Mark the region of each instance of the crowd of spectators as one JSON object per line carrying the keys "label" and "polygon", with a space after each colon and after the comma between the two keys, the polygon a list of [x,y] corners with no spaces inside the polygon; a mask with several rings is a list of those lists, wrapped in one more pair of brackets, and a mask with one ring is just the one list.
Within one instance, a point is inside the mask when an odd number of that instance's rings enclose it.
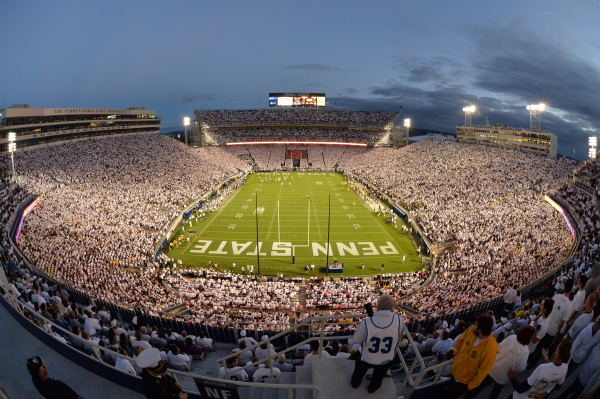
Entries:
{"label": "crowd of spectators", "polygon": [[382,128],[392,123],[399,114],[394,111],[361,111],[306,108],[281,108],[277,109],[233,110],[195,110],[195,116],[211,127],[228,126],[238,126],[303,125],[345,127],[375,127]]}
{"label": "crowd of spectators", "polygon": [[286,159],[286,152],[290,150],[303,150],[307,151],[307,159],[302,160],[301,168],[306,168],[310,170],[329,170],[333,169],[340,163],[343,158],[349,158],[365,153],[369,150],[363,147],[316,145],[309,145],[305,146],[299,145],[240,145],[228,147],[227,150],[239,157],[246,160],[249,164],[259,170],[282,170],[284,167],[291,168],[292,164],[290,159]]}
{"label": "crowd of spectators", "polygon": [[189,150],[183,144],[158,134],[143,134],[99,140],[91,140],[38,149],[20,153],[18,159],[19,183],[33,194],[41,196],[42,200],[26,220],[21,237],[20,246],[25,255],[38,267],[51,275],[89,290],[106,299],[156,308],[172,305],[177,299],[168,297],[162,286],[156,283],[153,256],[156,245],[164,236],[171,221],[182,213],[184,208],[225,179],[248,168],[240,159],[219,148]]}
{"label": "crowd of spectators", "polygon": [[[19,159],[20,183],[44,198],[26,220],[20,244],[25,254],[42,270],[91,291],[100,298],[162,310],[189,300],[197,316],[239,321],[244,319],[286,323],[289,313],[299,306],[292,282],[263,283],[229,273],[213,274],[199,278],[183,278],[179,268],[161,277],[174,290],[168,290],[157,279],[153,251],[169,223],[195,198],[232,174],[249,168],[235,151],[231,152],[218,148],[188,150],[177,142],[158,135],[141,135],[115,138],[104,142],[90,141],[42,149],[22,154]],[[456,240],[458,250],[442,258],[438,272],[431,282],[403,301],[404,305],[418,311],[430,311],[479,301],[501,294],[507,285],[521,285],[534,280],[563,261],[572,242],[563,220],[542,198],[541,192],[550,190],[567,177],[573,163],[494,147],[449,142],[423,141],[400,150],[376,149],[366,152],[362,149],[318,147],[308,149],[326,159],[334,158],[341,168],[367,178],[413,213],[432,241]],[[338,283],[312,283],[307,293],[306,309],[355,309],[385,290],[400,298],[426,280],[422,275],[407,279],[405,275],[389,278],[385,287],[363,281]],[[247,148],[257,164],[269,166],[273,151],[284,151],[280,147],[259,146]],[[132,296],[132,286],[140,295]]]}
{"label": "crowd of spectators", "polygon": [[[573,161],[546,157],[498,147],[426,140],[401,149],[376,148],[361,156],[343,159],[340,168],[366,178],[409,211],[432,243],[454,242],[457,250],[440,256],[438,266],[439,276],[412,297],[405,300],[404,304],[420,312],[424,312],[477,302],[501,294],[507,285],[526,285],[561,264],[574,243],[562,217],[543,199],[543,193],[556,190],[567,181],[574,166]],[[462,273],[447,273],[459,269]]]}
{"label": "crowd of spectators", "polygon": [[290,324],[287,315],[299,305],[297,294],[299,290],[299,285],[293,282],[280,280],[260,281],[237,273],[219,272],[206,269],[191,269],[179,268],[165,271],[163,280],[176,290],[179,295],[184,298],[192,309],[192,314],[197,317],[225,321],[237,321],[241,322],[254,321],[285,325]]}
{"label": "crowd of spectators", "polygon": [[361,143],[373,146],[380,140],[385,132],[384,130],[362,130],[311,128],[253,128],[249,129],[211,129],[208,133],[215,142],[221,145],[231,142],[284,141],[324,141],[354,143]]}

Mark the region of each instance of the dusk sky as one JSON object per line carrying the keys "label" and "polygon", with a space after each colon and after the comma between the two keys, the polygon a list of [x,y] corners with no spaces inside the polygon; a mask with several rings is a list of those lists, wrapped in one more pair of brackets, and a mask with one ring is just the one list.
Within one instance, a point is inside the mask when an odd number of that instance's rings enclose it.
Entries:
{"label": "dusk sky", "polygon": [[455,132],[455,126],[464,122],[463,106],[473,103],[479,108],[472,121],[480,125],[486,121],[517,127],[529,127],[529,115],[524,106],[544,101],[549,108],[542,116],[542,128],[559,136],[559,153],[583,159],[587,156],[587,136],[600,134],[600,0],[410,1],[309,1],[200,1],[107,0],[97,1],[5,1],[0,14],[0,31],[3,38],[0,89],[0,108],[24,103],[34,107],[64,107],[125,108],[139,105],[154,110],[163,118],[163,131],[181,129],[183,115],[193,116],[193,109],[247,109],[268,107],[268,92],[325,92],[330,108],[354,109],[403,110],[417,128]]}

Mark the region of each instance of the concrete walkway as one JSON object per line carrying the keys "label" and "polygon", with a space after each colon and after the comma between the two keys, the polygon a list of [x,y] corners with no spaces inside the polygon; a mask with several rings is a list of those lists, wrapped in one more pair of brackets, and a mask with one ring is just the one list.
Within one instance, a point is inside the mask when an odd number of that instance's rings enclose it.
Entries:
{"label": "concrete walkway", "polygon": [[143,399],[145,396],[104,379],[70,361],[45,345],[24,329],[1,304],[0,307],[0,385],[11,395],[12,399],[21,399],[26,398],[31,399],[42,398],[35,388],[26,367],[26,361],[29,357],[37,355],[41,356],[47,364],[49,377],[63,381],[79,394],[88,399],[122,398]]}

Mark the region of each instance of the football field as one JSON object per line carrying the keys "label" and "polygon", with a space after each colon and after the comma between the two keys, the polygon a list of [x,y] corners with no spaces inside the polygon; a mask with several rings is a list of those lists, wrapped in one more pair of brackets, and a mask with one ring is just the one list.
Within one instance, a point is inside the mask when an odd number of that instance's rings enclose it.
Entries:
{"label": "football field", "polygon": [[383,205],[362,199],[360,195],[349,187],[343,175],[331,172],[267,172],[250,174],[244,185],[223,202],[218,210],[196,220],[193,216],[186,221],[184,231],[180,228],[173,238],[176,243],[172,249],[166,248],[165,253],[170,257],[182,261],[184,267],[218,264],[218,269],[242,273],[242,265],[247,273],[247,265],[253,265],[255,275],[260,261],[260,275],[274,275],[280,272],[287,276],[304,275],[306,265],[315,265],[314,271],[309,271],[308,275],[325,275],[328,253],[330,265],[336,261],[344,266],[342,273],[333,276],[365,275],[382,273],[395,273],[419,270],[423,267],[411,236],[395,228],[383,214],[375,212]]}

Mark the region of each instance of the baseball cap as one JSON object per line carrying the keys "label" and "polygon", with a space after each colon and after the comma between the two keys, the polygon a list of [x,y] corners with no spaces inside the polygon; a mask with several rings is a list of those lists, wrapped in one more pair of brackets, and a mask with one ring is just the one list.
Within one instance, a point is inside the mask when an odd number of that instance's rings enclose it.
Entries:
{"label": "baseball cap", "polygon": [[167,363],[162,360],[160,356],[160,351],[156,348],[148,348],[141,352],[137,358],[136,362],[139,367],[143,369],[147,369],[156,373],[163,373],[167,368]]}
{"label": "baseball cap", "polygon": [[242,337],[246,337],[246,330],[242,330],[240,333],[241,338]]}
{"label": "baseball cap", "polygon": [[42,367],[43,363],[43,359],[39,356],[34,356],[36,357],[31,357],[27,359],[27,368],[30,375],[34,376],[39,374],[39,369]]}

